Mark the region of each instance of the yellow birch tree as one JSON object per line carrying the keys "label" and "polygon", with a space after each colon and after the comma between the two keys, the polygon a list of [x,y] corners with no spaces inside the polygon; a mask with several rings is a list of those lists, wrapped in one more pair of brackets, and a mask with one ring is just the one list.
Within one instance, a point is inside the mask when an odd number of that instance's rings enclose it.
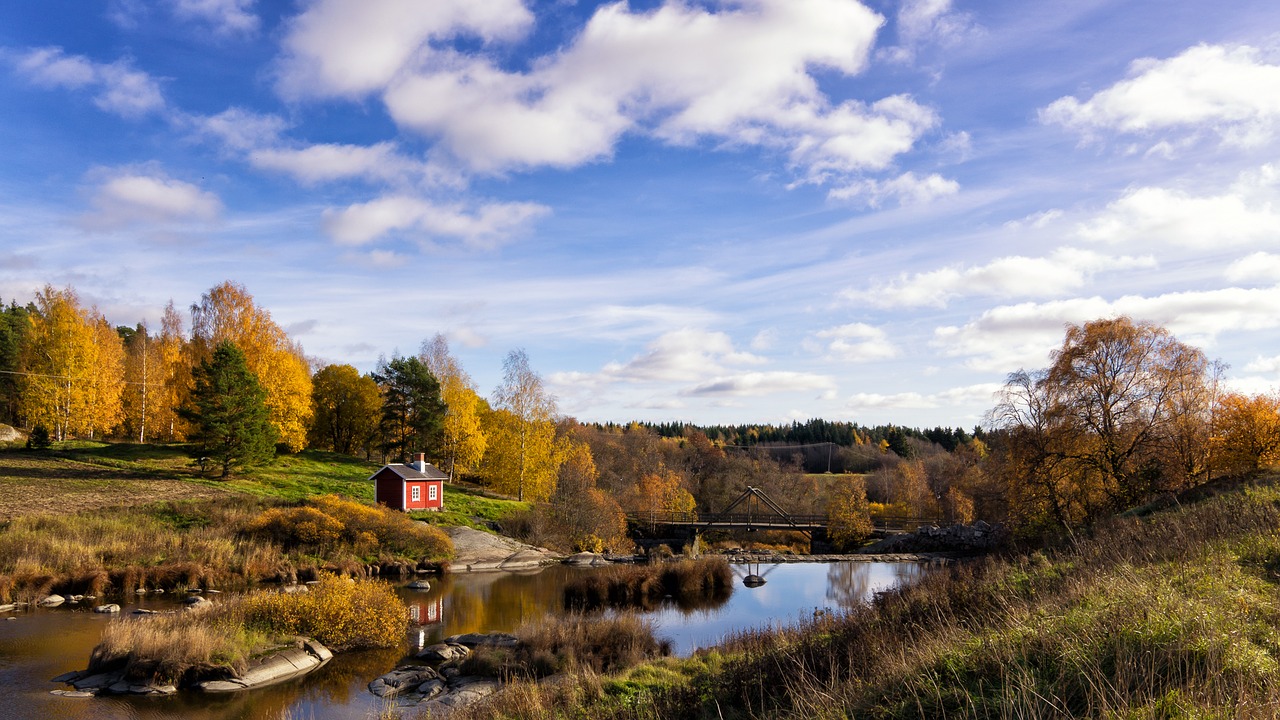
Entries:
{"label": "yellow birch tree", "polygon": [[273,321],[269,312],[255,305],[252,297],[243,286],[227,281],[213,288],[201,297],[201,302],[192,306],[192,358],[197,362],[208,358],[219,342],[230,341],[240,349],[251,372],[255,375],[267,394],[266,403],[279,440],[293,453],[304,448],[312,413],[312,385],[310,369],[300,346],[290,340],[286,333]]}
{"label": "yellow birch tree", "polygon": [[443,422],[443,454],[447,467],[443,468],[451,479],[474,472],[479,466],[488,443],[480,421],[481,400],[470,377],[451,354],[445,336],[438,334],[424,342],[418,357],[437,379],[440,385],[441,398],[447,407]]}

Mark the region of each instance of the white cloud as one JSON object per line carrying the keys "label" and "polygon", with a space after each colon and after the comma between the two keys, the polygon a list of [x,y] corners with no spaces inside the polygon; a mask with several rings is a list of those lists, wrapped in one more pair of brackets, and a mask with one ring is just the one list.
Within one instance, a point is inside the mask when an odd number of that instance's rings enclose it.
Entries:
{"label": "white cloud", "polygon": [[165,109],[165,102],[157,81],[146,73],[133,68],[129,60],[123,59],[110,64],[97,63],[81,55],[67,56],[60,47],[45,47],[32,50],[20,56],[17,62],[17,71],[35,85],[46,88],[86,89],[94,92],[94,102],[100,109],[128,118],[135,118]]}
{"label": "white cloud", "polygon": [[277,85],[287,97],[359,97],[383,89],[419,55],[432,55],[431,42],[460,37],[474,37],[488,42],[519,37],[532,26],[533,16],[520,0],[432,0],[367,0],[356,4],[345,0],[316,0],[288,24]]}
{"label": "white cloud", "polygon": [[728,334],[692,328],[686,328],[665,333],[649,344],[645,352],[626,363],[609,363],[602,370],[602,375],[608,378],[628,382],[690,382],[705,378],[709,375],[723,372],[725,365],[761,364],[765,361],[758,356],[736,351]]}
{"label": "white cloud", "polygon": [[1060,124],[1087,134],[1102,130],[1143,134],[1166,130],[1213,133],[1226,142],[1249,145],[1273,139],[1276,120],[1280,118],[1280,65],[1267,63],[1258,49],[1247,46],[1197,45],[1172,58],[1162,60],[1150,58],[1135,61],[1130,68],[1130,77],[1082,102],[1074,97],[1063,97],[1042,110],[1040,116],[1043,122]]}
{"label": "white cloud", "polygon": [[931,43],[945,47],[960,43],[978,32],[970,14],[952,11],[952,0],[904,0],[897,14],[897,31],[899,44],[879,51],[878,56],[889,61],[908,65],[915,60],[916,53],[921,46]]}
{"label": "white cloud", "polygon": [[1002,385],[995,383],[985,383],[955,388],[929,394],[910,392],[889,394],[871,393],[858,393],[850,397],[846,404],[848,408],[854,410],[863,410],[869,408],[904,410],[909,409],[931,409],[993,403],[995,395],[1001,390]]}
{"label": "white cloud", "polygon": [[1152,257],[1110,256],[1073,248],[1060,248],[1049,256],[1037,258],[1014,256],[999,258],[984,265],[970,267],[958,264],[923,273],[902,274],[896,280],[875,285],[866,290],[842,290],[841,297],[882,307],[914,307],[927,306],[944,307],[956,297],[989,296],[1006,298],[1029,297],[1051,297],[1065,294],[1083,287],[1096,273],[1125,269],[1154,267],[1156,263]]}
{"label": "white cloud", "polygon": [[1223,194],[1198,196],[1179,190],[1157,187],[1141,187],[1127,191],[1096,217],[1079,225],[1078,236],[1087,240],[1111,243],[1134,243],[1172,244],[1192,248],[1209,249],[1257,243],[1273,243],[1280,234],[1280,211],[1275,203],[1280,200],[1276,181],[1279,174],[1274,166],[1266,165],[1257,172],[1246,174]]}
{"label": "white cloud", "polygon": [[221,34],[251,34],[257,31],[260,23],[258,17],[250,11],[256,0],[171,0],[174,15],[180,19],[208,24]]}
{"label": "white cloud", "polygon": [[1280,283],[1280,255],[1266,252],[1257,252],[1233,262],[1225,271],[1225,277],[1232,282],[1239,282],[1258,281],[1266,283]]}
{"label": "white cloud", "polygon": [[1126,295],[1111,302],[1098,297],[1078,298],[1041,303],[1025,303],[993,308],[963,327],[947,326],[936,329],[933,344],[950,357],[968,357],[966,365],[975,369],[1008,372],[1024,367],[1045,366],[1050,351],[1060,346],[1065,325],[1122,315],[1163,326],[1184,342],[1208,345],[1220,334],[1238,330],[1253,331],[1280,328],[1280,286],[1262,289],[1229,288],[1205,291],[1175,292],[1151,297]]}
{"label": "white cloud", "polygon": [[1246,372],[1259,373],[1267,373],[1280,374],[1280,356],[1266,357],[1259,356],[1247,364],[1244,369]]}
{"label": "white cloud", "polygon": [[363,178],[382,181],[394,181],[412,173],[418,164],[397,153],[394,143],[384,142],[369,146],[341,144],[320,144],[298,149],[267,148],[250,151],[249,162],[256,167],[284,172],[307,185],[330,181],[353,178]]}
{"label": "white cloud", "polygon": [[217,219],[222,209],[222,203],[215,194],[201,189],[195,185],[171,178],[158,171],[121,170],[112,172],[99,186],[91,201],[95,211],[84,218],[90,228],[110,230],[138,224],[163,224],[193,222],[209,222]]}
{"label": "white cloud", "polygon": [[[467,54],[448,47],[449,40],[472,35],[488,41],[520,36],[533,22],[526,9],[515,3],[442,2],[425,5],[386,0],[355,10],[335,2],[319,1],[293,22],[286,43],[280,87],[288,94],[361,96],[378,91],[396,123],[438,140],[438,146],[474,172],[494,173],[545,166],[567,168],[609,157],[623,133],[642,132],[672,144],[689,144],[708,139],[728,147],[755,146],[783,153],[805,183],[850,182],[860,173],[882,171],[939,122],[935,112],[900,94],[869,103],[850,100],[834,105],[819,88],[815,73],[824,69],[852,76],[864,70],[882,18],[853,0],[751,0],[710,9],[672,0],[651,11],[633,13],[625,2],[600,6],[580,33],[556,53],[532,60],[527,71],[509,70],[487,55]],[[955,190],[945,180],[903,176],[872,195],[884,198],[921,198]]]}
{"label": "white cloud", "polygon": [[490,203],[472,209],[458,204],[439,204],[421,198],[405,195],[389,195],[361,204],[355,204],[341,210],[329,209],[323,213],[323,224],[326,231],[337,243],[347,245],[364,245],[394,231],[403,231],[431,238],[447,237],[460,239],[468,246],[482,248],[491,247],[525,230],[530,223],[550,212],[545,206],[532,203]]}
{"label": "white cloud", "polygon": [[820,331],[814,334],[814,340],[806,341],[806,347],[812,351],[825,353],[828,358],[843,362],[867,362],[892,358],[898,355],[898,349],[888,338],[884,330],[862,323],[852,323]]}
{"label": "white cloud", "polygon": [[260,114],[241,108],[233,107],[213,116],[199,116],[189,118],[199,134],[214,138],[230,149],[238,151],[246,151],[277,145],[281,134],[289,125],[281,116]]}
{"label": "white cloud", "polygon": [[682,396],[752,397],[780,393],[817,392],[819,397],[829,397],[835,389],[835,384],[829,376],[787,371],[774,371],[772,372],[751,372],[728,376],[717,377],[681,392]]}
{"label": "white cloud", "polygon": [[885,180],[864,179],[839,188],[834,188],[827,194],[830,199],[840,200],[863,199],[872,207],[878,207],[886,200],[892,200],[904,205],[924,204],[940,197],[956,194],[961,189],[957,182],[934,173],[924,177],[917,177],[914,172],[907,172],[896,178]]}

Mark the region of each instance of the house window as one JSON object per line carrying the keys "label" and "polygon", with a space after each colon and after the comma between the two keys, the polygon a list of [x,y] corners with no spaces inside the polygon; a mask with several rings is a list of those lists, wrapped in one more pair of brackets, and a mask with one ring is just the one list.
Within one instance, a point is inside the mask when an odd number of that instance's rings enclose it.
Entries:
{"label": "house window", "polygon": [[420,486],[415,485],[411,487],[411,500],[414,502],[419,502],[421,499],[421,490]]}
{"label": "house window", "polygon": [[428,487],[428,499],[431,501],[436,501],[438,498],[438,488],[435,484]]}

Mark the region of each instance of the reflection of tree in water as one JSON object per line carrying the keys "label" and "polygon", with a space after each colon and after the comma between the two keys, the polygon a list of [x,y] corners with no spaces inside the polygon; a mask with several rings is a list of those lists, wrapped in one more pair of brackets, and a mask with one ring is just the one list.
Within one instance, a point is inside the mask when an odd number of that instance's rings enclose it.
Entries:
{"label": "reflection of tree in water", "polygon": [[859,562],[833,562],[828,567],[828,586],[826,598],[839,608],[847,612],[872,599],[872,593],[884,588],[909,585],[925,573],[925,565],[913,563],[894,563],[889,566],[892,573],[892,579],[887,582],[877,583],[873,569],[876,564]]}

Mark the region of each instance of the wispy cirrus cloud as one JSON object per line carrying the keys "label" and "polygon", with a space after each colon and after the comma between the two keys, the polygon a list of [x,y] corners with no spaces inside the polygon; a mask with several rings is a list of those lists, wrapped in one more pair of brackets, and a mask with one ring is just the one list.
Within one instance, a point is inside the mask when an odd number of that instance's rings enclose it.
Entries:
{"label": "wispy cirrus cloud", "polygon": [[67,89],[92,93],[94,104],[104,111],[131,119],[163,111],[166,105],[159,82],[148,74],[133,67],[132,60],[123,59],[110,63],[97,62],[83,55],[69,55],[60,47],[44,47],[32,49],[18,55],[15,64],[18,74],[34,85],[48,89]]}

